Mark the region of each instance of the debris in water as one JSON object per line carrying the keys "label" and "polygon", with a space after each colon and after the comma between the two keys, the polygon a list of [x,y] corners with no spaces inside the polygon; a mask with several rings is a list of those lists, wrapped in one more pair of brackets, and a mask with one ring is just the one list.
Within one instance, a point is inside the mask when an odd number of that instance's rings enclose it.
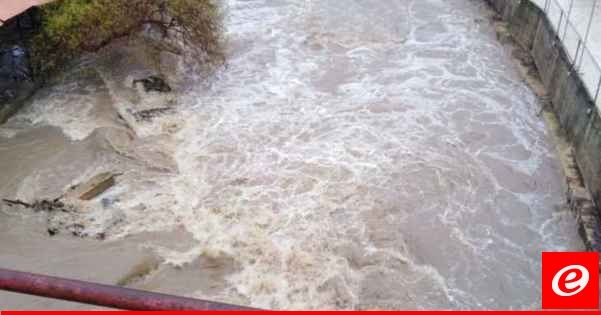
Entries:
{"label": "debris in water", "polygon": [[24,202],[20,200],[15,200],[3,199],[3,202],[10,206],[20,205],[28,208],[32,208],[32,205],[28,203]]}
{"label": "debris in water", "polygon": [[149,121],[153,118],[161,115],[168,114],[173,112],[173,109],[169,107],[162,107],[158,108],[154,108],[146,110],[143,110],[132,113],[137,122],[145,121]]}
{"label": "debris in water", "polygon": [[59,200],[61,198],[57,198],[53,200],[48,200],[44,199],[42,200],[38,200],[32,203],[28,203],[17,199],[18,200],[2,199],[8,206],[22,206],[26,208],[32,209],[37,212],[45,211],[46,212],[51,212],[55,211],[60,210],[67,213],[70,209],[66,209],[65,204]]}
{"label": "debris in water", "polygon": [[154,91],[159,92],[171,92],[172,90],[170,86],[165,82],[165,80],[160,77],[152,75],[145,78],[133,80],[133,86],[136,87],[138,83],[142,83],[143,87],[146,92]]}
{"label": "debris in water", "polygon": [[[101,240],[106,239],[106,233],[103,231],[90,233],[86,228],[85,219],[81,217],[75,206],[67,204],[61,201],[61,197],[51,200],[44,199],[31,202],[26,202],[21,200],[1,199],[4,203],[11,207],[18,206],[33,210],[35,212],[43,212],[47,213],[47,225],[46,229],[49,236],[55,236],[62,232],[65,232],[77,237],[92,237]],[[118,224],[120,220],[116,220],[113,225]]]}
{"label": "debris in water", "polygon": [[107,190],[115,184],[115,178],[116,174],[108,172],[98,174],[82,184],[77,185],[71,188],[71,191],[67,192],[65,196],[67,197],[76,198],[83,200],[90,200],[101,194]]}
{"label": "debris in water", "polygon": [[[47,231],[50,236],[55,236],[62,230],[66,230],[79,237],[84,227],[82,224],[74,224],[68,225],[63,222],[59,224],[55,224],[56,218],[58,217],[62,218],[66,216],[73,216],[70,214],[75,211],[74,207],[66,205],[58,198],[51,200],[44,199],[35,201],[31,203],[18,200],[2,199],[9,206],[21,206],[36,212],[47,212],[48,214],[47,225],[48,223]],[[57,221],[63,221],[62,219]]]}

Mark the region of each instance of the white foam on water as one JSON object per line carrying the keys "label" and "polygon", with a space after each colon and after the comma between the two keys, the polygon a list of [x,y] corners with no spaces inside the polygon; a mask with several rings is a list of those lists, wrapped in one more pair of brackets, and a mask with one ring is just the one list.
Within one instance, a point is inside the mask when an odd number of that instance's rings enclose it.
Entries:
{"label": "white foam on water", "polygon": [[[182,111],[185,122],[177,136],[176,159],[180,174],[168,183],[177,201],[173,212],[198,241],[200,250],[235,258],[242,270],[228,277],[230,288],[225,298],[267,308],[427,308],[530,307],[537,296],[538,267],[531,267],[542,249],[558,248],[565,239],[547,238],[538,229],[551,215],[550,208],[561,203],[559,180],[551,146],[546,143],[544,124],[535,116],[539,106],[532,92],[523,84],[487,26],[476,24],[480,13],[471,3],[434,1],[380,2],[293,2],[231,1],[227,30],[231,50],[227,69],[222,71],[211,87],[196,94],[196,104]],[[541,176],[558,184],[538,183]],[[499,285],[482,284],[497,281]]]}
{"label": "white foam on water", "polygon": [[16,123],[23,122],[34,125],[49,125],[62,129],[63,133],[72,140],[82,140],[89,136],[97,128],[117,126],[112,114],[112,100],[100,78],[93,69],[85,70],[88,65],[84,61],[76,69],[65,74],[37,93],[21,112],[10,120]]}
{"label": "white foam on water", "polygon": [[[238,268],[226,277],[226,289],[218,292],[197,291],[195,296],[276,309],[445,309],[449,308],[528,309],[539,299],[540,251],[565,249],[578,243],[573,217],[554,209],[563,203],[559,167],[538,112],[540,105],[514,69],[509,56],[496,41],[491,26],[481,20],[483,5],[461,0],[377,1],[229,1],[226,28],[228,64],[212,78],[178,98],[177,113],[133,126],[139,138],[129,154],[141,160],[118,180],[120,188],[103,197],[118,198],[123,220],[109,237],[118,238],[142,232],[184,229],[194,235],[195,245],[184,250],[163,245],[152,247],[170,265],[183,266],[201,256],[232,259]],[[55,115],[50,104],[49,110],[27,114],[28,119],[59,125],[76,140],[87,134],[64,107]],[[159,106],[164,100],[157,97],[141,103],[131,102],[123,83],[104,74],[112,100],[131,108]],[[77,111],[88,112],[85,101]]]}

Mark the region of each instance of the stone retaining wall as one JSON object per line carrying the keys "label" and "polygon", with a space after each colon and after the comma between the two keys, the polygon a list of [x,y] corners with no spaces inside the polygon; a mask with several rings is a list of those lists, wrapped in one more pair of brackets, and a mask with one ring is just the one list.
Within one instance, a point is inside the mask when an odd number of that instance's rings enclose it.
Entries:
{"label": "stone retaining wall", "polygon": [[589,249],[600,251],[601,247],[599,226],[600,218],[598,209],[601,204],[601,119],[600,114],[577,72],[573,71],[572,65],[564,47],[543,10],[529,0],[486,0],[509,26],[512,37],[522,48],[529,52],[533,59],[550,102],[565,136],[573,149],[573,156],[579,171],[581,179],[588,193],[579,191],[573,187],[568,187],[568,202],[571,208],[575,210],[581,224],[581,234]]}

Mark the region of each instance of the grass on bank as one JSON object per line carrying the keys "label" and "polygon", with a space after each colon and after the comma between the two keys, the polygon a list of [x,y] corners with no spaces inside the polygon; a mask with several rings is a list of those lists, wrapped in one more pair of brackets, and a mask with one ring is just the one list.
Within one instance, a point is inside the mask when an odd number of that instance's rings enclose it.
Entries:
{"label": "grass on bank", "polygon": [[219,6],[212,0],[61,0],[44,6],[40,10],[42,25],[40,30],[31,40],[32,69],[40,77],[45,77],[51,74],[71,60],[85,53],[97,51],[118,39],[134,36],[145,30],[152,29],[158,36],[156,48],[169,50],[175,46],[167,44],[177,42],[186,52],[204,63],[221,63],[224,57],[221,49],[222,15]]}

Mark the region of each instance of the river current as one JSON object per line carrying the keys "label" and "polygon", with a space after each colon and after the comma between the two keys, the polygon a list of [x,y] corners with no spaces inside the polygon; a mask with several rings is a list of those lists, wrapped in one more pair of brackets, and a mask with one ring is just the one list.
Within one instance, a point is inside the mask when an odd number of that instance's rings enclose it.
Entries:
{"label": "river current", "polygon": [[[103,233],[105,240],[81,239],[64,234],[50,238],[45,231],[45,214],[4,207],[0,213],[0,266],[266,308],[285,309],[537,309],[540,304],[540,251],[582,249],[574,217],[564,209],[563,180],[555,150],[539,114],[541,103],[518,74],[509,51],[497,42],[489,17],[491,13],[480,0],[350,0],[346,1],[228,0],[226,6],[227,66],[209,75],[191,73],[174,95],[143,94],[126,83],[144,70],[128,59],[86,60],[58,83],[39,92],[25,109],[0,128],[0,197],[29,200],[60,195],[67,187],[104,170],[118,172],[117,184],[102,196],[80,204],[80,220],[89,234]],[[45,308],[84,307],[0,292],[0,308]],[[148,121],[129,121],[130,129],[118,118],[134,110],[167,105],[174,110]]]}

